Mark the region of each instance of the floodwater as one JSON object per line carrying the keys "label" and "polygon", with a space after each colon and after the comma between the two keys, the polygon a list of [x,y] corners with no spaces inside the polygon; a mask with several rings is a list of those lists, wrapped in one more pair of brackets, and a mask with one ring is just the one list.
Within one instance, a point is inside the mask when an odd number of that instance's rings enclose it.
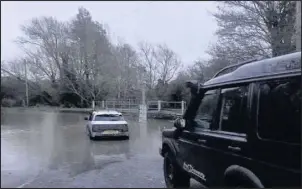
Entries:
{"label": "floodwater", "polygon": [[1,187],[165,187],[162,168],[162,158],[159,154],[158,150],[161,144],[161,131],[164,127],[171,128],[173,123],[168,121],[158,120],[148,120],[147,123],[139,123],[136,118],[126,117],[129,126],[130,134],[130,140],[104,140],[90,141],[85,131],[85,114],[73,113],[60,113],[56,112],[32,110],[5,109],[1,111]]}
{"label": "floodwater", "polygon": [[[20,188],[35,187],[85,187],[96,188],[109,187],[140,188],[165,187],[162,165],[164,160],[159,154],[158,150],[161,144],[161,130],[165,127],[170,129],[173,125],[172,121],[154,120],[149,120],[145,123],[139,123],[137,118],[126,117],[129,126],[130,136],[130,140],[102,140],[90,141],[85,131],[86,121],[83,120],[86,114],[72,113],[61,113],[48,111],[9,109],[1,109],[1,187],[16,187]],[[200,187],[194,180],[190,185],[195,188]]]}

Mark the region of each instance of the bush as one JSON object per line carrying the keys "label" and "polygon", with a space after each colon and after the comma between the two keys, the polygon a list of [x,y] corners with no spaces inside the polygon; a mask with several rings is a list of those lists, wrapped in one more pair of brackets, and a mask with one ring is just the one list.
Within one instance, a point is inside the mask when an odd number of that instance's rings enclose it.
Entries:
{"label": "bush", "polygon": [[12,107],[16,105],[16,100],[8,98],[4,98],[3,100],[2,98],[1,105],[3,107]]}

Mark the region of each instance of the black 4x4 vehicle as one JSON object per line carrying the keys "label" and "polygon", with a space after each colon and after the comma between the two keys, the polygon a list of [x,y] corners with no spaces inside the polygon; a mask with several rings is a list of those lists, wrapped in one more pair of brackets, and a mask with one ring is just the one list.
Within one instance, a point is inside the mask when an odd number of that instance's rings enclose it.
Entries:
{"label": "black 4x4 vehicle", "polygon": [[266,187],[301,187],[301,80],[301,52],[281,56],[258,61],[248,62],[225,68],[208,81],[203,84],[188,83],[191,89],[191,99],[188,107],[182,119],[176,120],[174,124],[176,128],[162,131],[162,146],[159,153],[164,157],[164,174],[167,187],[189,187],[191,177],[209,187],[218,187],[222,186],[259,188]]}

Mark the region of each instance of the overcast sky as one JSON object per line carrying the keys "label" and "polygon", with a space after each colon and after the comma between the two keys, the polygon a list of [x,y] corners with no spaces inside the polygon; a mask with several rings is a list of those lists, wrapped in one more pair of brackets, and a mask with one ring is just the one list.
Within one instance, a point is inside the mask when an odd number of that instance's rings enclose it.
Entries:
{"label": "overcast sky", "polygon": [[93,19],[105,24],[109,28],[110,38],[115,42],[121,40],[137,47],[138,42],[145,41],[152,43],[165,43],[178,54],[185,64],[191,63],[198,58],[207,58],[206,51],[210,44],[215,42],[216,39],[214,35],[217,25],[210,13],[216,11],[217,2],[115,2],[86,2],[82,1],[66,2],[62,1],[44,2],[42,1],[38,2],[1,2],[1,60],[8,60],[18,56],[22,55],[22,52],[13,41],[22,34],[20,30],[20,25],[27,23],[32,17],[47,16],[53,16],[62,21],[68,21],[77,14],[77,10],[81,5],[91,13]]}

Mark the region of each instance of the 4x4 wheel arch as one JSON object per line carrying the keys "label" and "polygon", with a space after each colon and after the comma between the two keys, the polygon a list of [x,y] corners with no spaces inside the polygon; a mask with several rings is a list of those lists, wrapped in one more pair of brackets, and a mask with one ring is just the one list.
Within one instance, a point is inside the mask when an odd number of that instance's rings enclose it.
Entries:
{"label": "4x4 wheel arch", "polygon": [[225,184],[232,187],[235,187],[231,185],[235,183],[229,183],[234,179],[241,181],[245,186],[240,186],[243,187],[260,188],[264,188],[264,187],[260,180],[253,172],[246,168],[242,167],[238,165],[233,165],[229,167],[228,167],[225,172],[224,174]]}
{"label": "4x4 wheel arch", "polygon": [[162,149],[162,154],[164,155],[165,153],[170,151],[173,155],[176,155],[177,150],[174,144],[169,140],[165,140],[164,142],[163,140]]}

